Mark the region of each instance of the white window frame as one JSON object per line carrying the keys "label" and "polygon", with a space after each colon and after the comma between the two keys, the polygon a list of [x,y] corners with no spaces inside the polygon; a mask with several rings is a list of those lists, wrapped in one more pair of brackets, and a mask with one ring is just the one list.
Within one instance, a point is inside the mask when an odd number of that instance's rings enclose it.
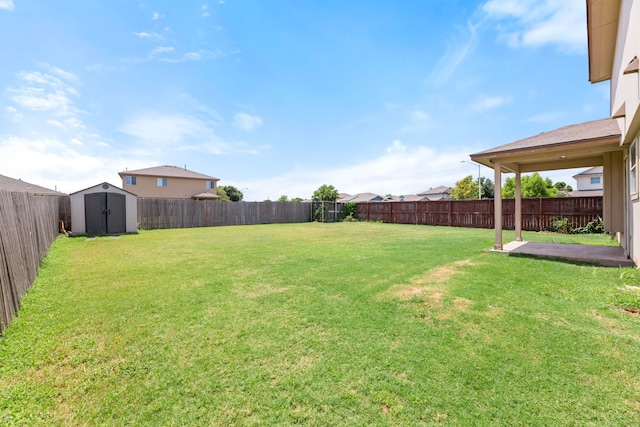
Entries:
{"label": "white window frame", "polygon": [[137,177],[135,176],[125,176],[125,185],[132,186],[136,186],[137,184]]}
{"label": "white window frame", "polygon": [[638,187],[637,164],[637,143],[638,139],[636,139],[631,145],[629,149],[629,190],[630,194],[633,199],[638,199]]}
{"label": "white window frame", "polygon": [[168,185],[168,180],[167,178],[159,177],[157,179],[157,187],[167,187]]}
{"label": "white window frame", "polygon": [[216,189],[216,182],[212,180],[208,180],[210,181],[206,181],[206,189]]}
{"label": "white window frame", "polygon": [[599,177],[590,177],[590,184],[594,185],[602,183],[601,182],[601,178]]}

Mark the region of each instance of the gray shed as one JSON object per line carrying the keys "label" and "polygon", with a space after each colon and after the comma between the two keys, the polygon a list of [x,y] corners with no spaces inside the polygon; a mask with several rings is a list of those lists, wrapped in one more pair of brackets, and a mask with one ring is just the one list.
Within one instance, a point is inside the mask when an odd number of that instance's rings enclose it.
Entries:
{"label": "gray shed", "polygon": [[105,182],[74,193],[70,194],[72,234],[89,234],[93,235],[110,234],[137,233],[137,195]]}

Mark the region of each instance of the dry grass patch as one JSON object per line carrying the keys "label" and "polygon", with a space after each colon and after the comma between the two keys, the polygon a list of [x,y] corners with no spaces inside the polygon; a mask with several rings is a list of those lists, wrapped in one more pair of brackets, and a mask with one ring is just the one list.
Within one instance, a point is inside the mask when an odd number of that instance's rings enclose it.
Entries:
{"label": "dry grass patch", "polygon": [[249,298],[256,298],[274,294],[283,293],[287,291],[292,287],[288,286],[274,286],[268,283],[260,283],[249,286],[243,286],[235,289],[237,295]]}

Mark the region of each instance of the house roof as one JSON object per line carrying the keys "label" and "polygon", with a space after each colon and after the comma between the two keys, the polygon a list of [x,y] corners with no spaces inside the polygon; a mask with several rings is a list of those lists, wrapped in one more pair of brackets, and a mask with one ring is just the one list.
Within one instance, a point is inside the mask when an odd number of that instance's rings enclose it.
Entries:
{"label": "house roof", "polygon": [[616,120],[607,118],[567,126],[483,151],[471,155],[471,159],[486,166],[493,168],[493,163],[500,162],[502,172],[529,172],[598,166],[603,164],[603,153],[621,150],[620,143],[621,132]]}
{"label": "house roof", "polygon": [[439,187],[431,188],[422,192],[418,193],[418,195],[423,196],[430,195],[445,194],[449,194],[451,190],[451,187],[445,186],[437,186]]}
{"label": "house roof", "polygon": [[166,165],[162,166],[159,166],[135,170],[130,170],[117,173],[122,177],[122,176],[126,175],[149,176],[175,178],[202,179],[219,181],[219,179],[214,177],[189,170],[188,169],[175,166]]}
{"label": "house roof", "polygon": [[575,190],[570,193],[569,194],[570,197],[588,197],[603,196],[603,192],[602,188],[597,190]]}
{"label": "house roof", "polygon": [[216,194],[209,192],[203,192],[192,196],[193,199],[202,200],[206,199],[207,200],[216,200],[220,198],[220,196]]}
{"label": "house roof", "polygon": [[358,193],[358,194],[350,196],[346,198],[337,200],[340,202],[346,202],[350,201],[359,202],[366,202],[376,200],[380,200],[384,199],[381,196],[374,193]]}
{"label": "house roof", "polygon": [[587,14],[588,51],[589,65],[589,82],[596,83],[610,79],[613,67],[616,40],[618,28],[618,23],[620,12],[621,0],[587,0],[586,4]]}
{"label": "house roof", "polygon": [[590,168],[583,171],[573,176],[574,179],[577,179],[577,177],[585,176],[598,175],[603,175],[603,166],[596,166],[591,168]]}
{"label": "house roof", "polygon": [[67,194],[53,190],[34,184],[29,183],[21,180],[22,179],[15,179],[4,175],[0,175],[0,189],[2,190],[14,192],[25,192],[38,195],[46,195],[63,196],[67,196]]}
{"label": "house roof", "polygon": [[392,196],[384,199],[384,201],[393,202],[411,202],[427,200],[426,197],[419,195],[403,195],[401,196]]}

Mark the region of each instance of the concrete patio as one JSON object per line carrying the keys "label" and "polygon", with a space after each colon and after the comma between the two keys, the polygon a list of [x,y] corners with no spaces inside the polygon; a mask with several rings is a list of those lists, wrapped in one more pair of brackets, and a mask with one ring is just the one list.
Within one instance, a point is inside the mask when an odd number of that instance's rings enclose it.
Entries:
{"label": "concrete patio", "polygon": [[511,256],[525,256],[537,258],[543,258],[576,263],[583,263],[609,267],[632,267],[636,265],[626,256],[621,246],[605,246],[530,242],[521,242],[513,241],[504,245],[502,250],[496,252],[502,252],[507,253]]}

